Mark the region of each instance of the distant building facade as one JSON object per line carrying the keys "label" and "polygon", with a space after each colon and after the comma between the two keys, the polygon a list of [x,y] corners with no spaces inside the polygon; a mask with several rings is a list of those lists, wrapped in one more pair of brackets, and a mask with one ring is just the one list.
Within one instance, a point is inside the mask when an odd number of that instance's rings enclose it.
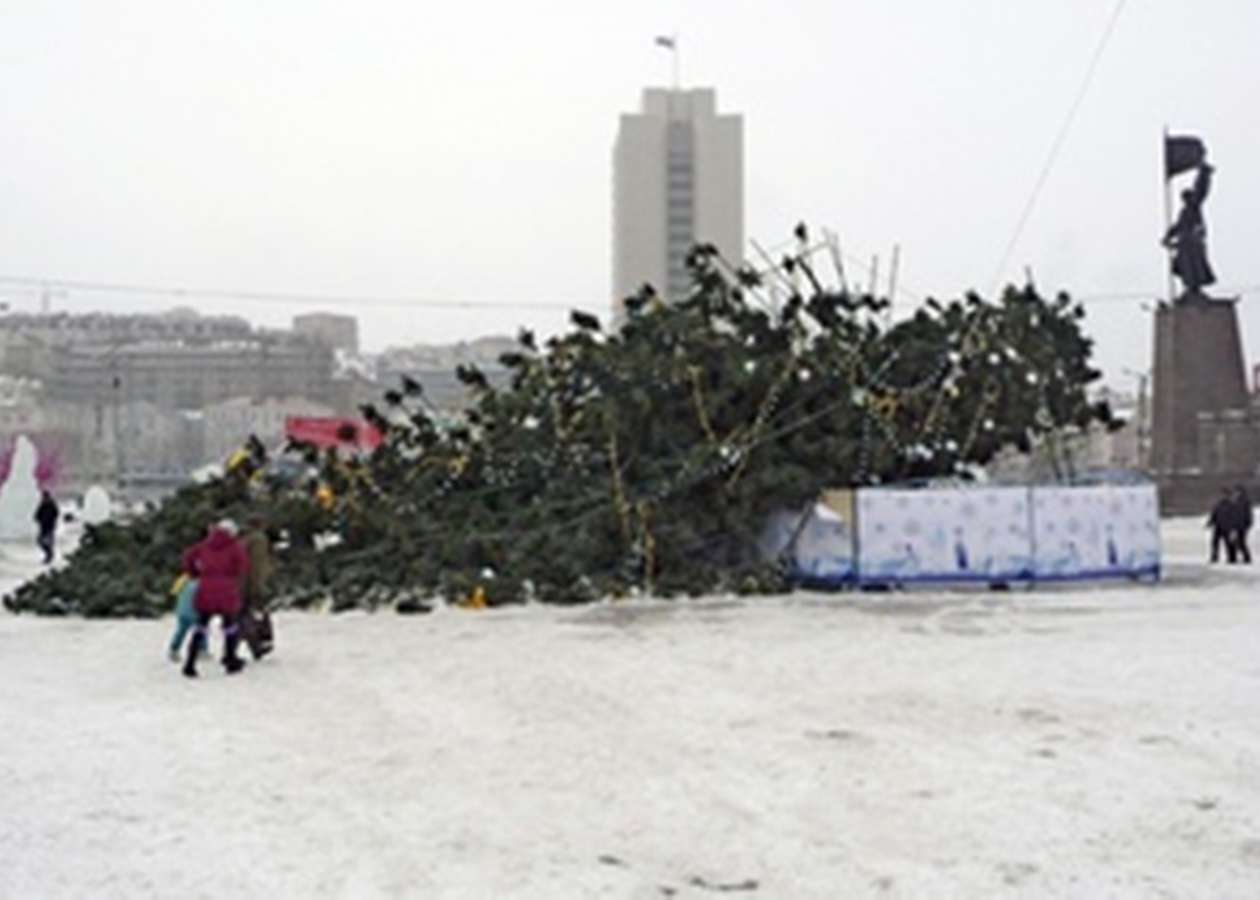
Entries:
{"label": "distant building facade", "polygon": [[46,379],[58,363],[56,357],[59,348],[97,346],[107,347],[144,342],[206,342],[246,340],[256,334],[249,323],[242,318],[230,316],[204,317],[192,310],[181,308],[158,314],[115,314],[97,313],[79,314],[57,313],[53,314],[7,313],[0,316],[0,370],[9,375]]}
{"label": "distant building facade", "polygon": [[358,320],[352,316],[328,313],[312,313],[295,316],[292,321],[294,333],[310,338],[331,348],[356,356],[359,352]]}
{"label": "distant building facade", "polygon": [[667,299],[685,296],[691,287],[684,259],[695,244],[713,244],[731,264],[740,265],[744,243],[743,122],[740,115],[718,114],[714,89],[645,89],[640,112],[622,115],[614,149],[613,222],[613,323],[624,322],[623,300],[648,282]]}
{"label": "distant building facade", "polygon": [[194,469],[219,459],[223,445],[238,446],[252,433],[279,438],[284,415],[328,411],[336,396],[334,350],[321,341],[291,332],[258,330],[236,317],[203,317],[188,309],[156,315],[0,314],[0,454],[22,433],[33,440],[51,486],[80,490],[88,484],[180,483]]}
{"label": "distant building facade", "polygon": [[505,337],[488,337],[449,345],[419,345],[408,348],[394,348],[381,355],[376,362],[378,384],[383,388],[398,389],[403,376],[413,379],[422,386],[425,398],[432,407],[449,412],[461,410],[468,405],[471,394],[469,387],[458,380],[456,370],[459,365],[475,365],[494,387],[504,388],[508,380],[508,372],[499,361],[500,354],[510,351],[520,352],[521,347],[514,339]]}
{"label": "distant building facade", "polygon": [[43,385],[46,400],[91,405],[150,403],[165,411],[201,409],[215,403],[240,397],[300,396],[324,403],[329,399],[333,370],[333,350],[313,341],[260,335],[237,340],[206,342],[171,341],[126,344],[115,346],[74,344],[56,347]]}
{"label": "distant building facade", "polygon": [[352,317],[321,314],[296,318],[294,331],[256,329],[237,317],[202,317],[189,309],[156,315],[0,314],[0,464],[22,434],[36,445],[41,475],[55,491],[81,491],[91,484],[105,484],[142,497],[160,494],[186,482],[192,471],[223,461],[252,434],[271,450],[284,444],[284,422],[290,416],[358,416],[363,404],[382,405],[384,391],[399,388],[404,375],[421,383],[429,406],[456,418],[473,394],[455,375],[457,365],[476,365],[495,386],[505,386],[508,374],[498,359],[504,351],[522,349],[512,337],[493,337],[452,344],[393,349],[378,357],[361,357],[348,349],[357,346],[357,324]]}

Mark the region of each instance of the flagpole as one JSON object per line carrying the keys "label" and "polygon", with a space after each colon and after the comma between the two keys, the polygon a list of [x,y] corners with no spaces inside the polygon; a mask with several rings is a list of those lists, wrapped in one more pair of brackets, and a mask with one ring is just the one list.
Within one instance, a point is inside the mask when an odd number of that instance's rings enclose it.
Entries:
{"label": "flagpole", "polygon": [[661,35],[655,38],[655,45],[668,49],[671,55],[672,75],[672,92],[677,92],[680,88],[681,81],[680,76],[680,58],[679,39],[676,32],[668,36]]}
{"label": "flagpole", "polygon": [[679,39],[676,31],[671,38],[671,49],[673,68],[673,90],[676,91],[680,90],[680,52]]}

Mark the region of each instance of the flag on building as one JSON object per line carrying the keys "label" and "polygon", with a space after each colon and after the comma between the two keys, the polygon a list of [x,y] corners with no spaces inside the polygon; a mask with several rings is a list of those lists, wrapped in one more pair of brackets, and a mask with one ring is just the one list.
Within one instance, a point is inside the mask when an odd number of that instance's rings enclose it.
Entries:
{"label": "flag on building", "polygon": [[1202,140],[1196,137],[1184,135],[1165,135],[1164,146],[1165,176],[1170,179],[1183,172],[1197,168],[1205,162],[1206,150]]}

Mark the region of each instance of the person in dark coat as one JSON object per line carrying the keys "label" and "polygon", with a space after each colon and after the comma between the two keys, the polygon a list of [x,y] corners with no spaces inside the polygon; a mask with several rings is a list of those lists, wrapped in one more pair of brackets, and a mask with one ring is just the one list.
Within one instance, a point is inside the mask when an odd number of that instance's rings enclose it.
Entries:
{"label": "person in dark coat", "polygon": [[243,601],[240,621],[242,636],[256,661],[274,650],[274,634],[268,607],[271,594],[271,583],[275,569],[275,559],[263,519],[258,515],[249,520],[240,540],[248,555],[249,569],[242,583]]}
{"label": "person in dark coat", "polygon": [[1234,562],[1236,557],[1236,548],[1232,538],[1237,517],[1236,508],[1231,492],[1228,488],[1222,488],[1221,494],[1209,515],[1207,525],[1210,530],[1210,550],[1209,563],[1216,563],[1220,561],[1220,552],[1223,546],[1226,552],[1226,557],[1229,562]]}
{"label": "person in dark coat", "polygon": [[55,534],[60,516],[60,509],[52,495],[48,490],[44,490],[41,495],[41,499],[36,509],[34,516],[38,529],[37,544],[44,553],[44,563],[49,564],[54,560]]}
{"label": "person in dark coat", "polygon": [[1234,558],[1237,562],[1251,564],[1251,555],[1249,547],[1249,532],[1253,524],[1254,515],[1251,501],[1244,486],[1239,485],[1234,488],[1232,497],[1233,503],[1232,525],[1234,529],[1231,535],[1233,544]]}
{"label": "person in dark coat", "polygon": [[241,584],[249,568],[248,556],[237,536],[237,526],[231,519],[225,519],[212,526],[204,539],[186,550],[183,556],[183,567],[187,574],[198,579],[198,587],[194,599],[194,605],[198,618],[194,640],[189,643],[183,674],[188,677],[197,677],[196,662],[198,643],[208,644],[209,625],[215,615],[221,618],[224,636],[224,652],[222,664],[229,675],[238,672],[246,665],[237,652],[240,637],[238,622],[242,603]]}

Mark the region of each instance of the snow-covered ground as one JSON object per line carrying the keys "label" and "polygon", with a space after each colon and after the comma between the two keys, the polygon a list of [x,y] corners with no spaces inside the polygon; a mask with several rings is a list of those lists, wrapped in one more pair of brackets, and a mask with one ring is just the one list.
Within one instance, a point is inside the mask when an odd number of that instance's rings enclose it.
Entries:
{"label": "snow-covered ground", "polygon": [[[847,594],[472,611],[444,608],[428,616],[281,614],[276,655],[232,678],[207,664],[199,681],[186,681],[164,655],[171,622],[54,620],[0,615],[0,898],[396,897],[451,898],[1260,897],[1260,567],[1206,566],[1200,520],[1166,522],[1164,583],[963,593]],[[0,558],[2,588],[39,569],[35,547],[5,546]]]}

